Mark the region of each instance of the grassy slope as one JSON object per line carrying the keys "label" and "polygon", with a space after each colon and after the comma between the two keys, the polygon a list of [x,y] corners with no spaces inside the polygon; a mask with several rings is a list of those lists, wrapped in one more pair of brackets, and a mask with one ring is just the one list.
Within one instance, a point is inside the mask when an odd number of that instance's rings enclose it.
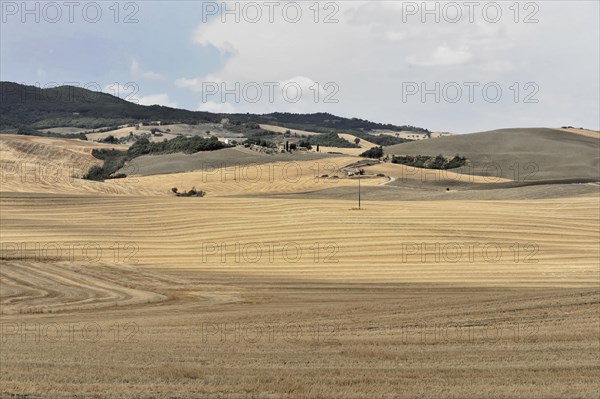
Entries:
{"label": "grassy slope", "polygon": [[[486,175],[487,167],[487,175],[498,176],[520,181],[527,181],[576,178],[589,179],[599,178],[600,156],[600,140],[593,138],[552,129],[537,128],[535,129],[505,129],[465,135],[459,135],[396,145],[385,148],[386,154],[429,155],[441,154],[451,156],[458,153],[465,156],[471,161],[481,165],[473,168],[476,174]],[[532,164],[538,169],[529,169],[528,164]],[[463,172],[468,173],[470,169],[466,168]]]}

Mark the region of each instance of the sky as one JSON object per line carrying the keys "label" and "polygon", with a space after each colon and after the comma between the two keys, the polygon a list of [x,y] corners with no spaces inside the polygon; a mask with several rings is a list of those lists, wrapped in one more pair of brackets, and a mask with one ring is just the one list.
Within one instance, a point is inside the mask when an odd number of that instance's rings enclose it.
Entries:
{"label": "sky", "polygon": [[323,112],[386,123],[424,127],[434,131],[463,133],[513,127],[557,127],[566,125],[600,129],[600,2],[595,1],[458,1],[454,2],[420,1],[248,1],[220,2],[180,1],[71,1],[43,2],[1,1],[0,80],[48,87],[69,84],[99,90],[145,105],[157,104],[193,110],[260,113],[279,112]]}

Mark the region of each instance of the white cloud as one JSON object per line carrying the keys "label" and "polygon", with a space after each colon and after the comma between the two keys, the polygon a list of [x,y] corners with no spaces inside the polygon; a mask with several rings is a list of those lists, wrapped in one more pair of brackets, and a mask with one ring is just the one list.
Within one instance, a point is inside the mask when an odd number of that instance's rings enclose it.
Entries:
{"label": "white cloud", "polygon": [[433,53],[425,56],[408,56],[407,59],[410,65],[419,66],[424,66],[428,67],[433,66],[457,65],[467,63],[472,59],[472,55],[467,46],[463,45],[456,49],[453,49],[446,44],[437,47]]}
{"label": "white cloud", "polygon": [[180,78],[175,80],[175,85],[180,88],[186,88],[193,91],[197,92],[201,92],[207,83],[212,83],[221,84],[222,80],[214,76],[208,75],[207,76],[187,79],[188,78]]}
{"label": "white cloud", "polygon": [[142,70],[137,60],[134,58],[131,65],[130,70],[131,76],[136,79],[141,78],[151,80],[162,80],[163,76],[156,72],[146,71]]}
{"label": "white cloud", "polygon": [[164,93],[147,95],[145,96],[140,96],[138,84],[132,82],[124,85],[117,83],[105,86],[103,92],[140,105],[160,105],[170,107],[177,108],[177,102],[171,100],[168,94]]}
{"label": "white cloud", "polygon": [[482,70],[492,72],[501,72],[514,71],[516,67],[513,63],[507,60],[498,59],[498,60],[489,62],[482,65]]}
{"label": "white cloud", "polygon": [[245,112],[266,113],[275,110],[283,112],[304,112],[308,109],[318,112],[320,106],[319,102],[326,101],[335,101],[338,89],[335,84],[320,84],[305,76],[296,76],[285,80],[264,82],[252,81],[237,82],[233,81],[225,81],[213,75],[209,75],[203,78],[185,79],[179,79],[175,82],[178,87],[187,88],[195,92],[201,93],[202,102],[198,109],[204,111],[229,113],[238,112]]}
{"label": "white cloud", "polygon": [[[312,2],[302,3],[304,17],[295,25],[285,21],[277,11],[273,23],[263,20],[257,23],[229,21],[223,24],[218,17],[198,26],[192,38],[200,46],[214,47],[221,54],[222,66],[208,74],[182,76],[174,82],[176,86],[201,94],[205,82],[223,83],[230,89],[238,82],[242,87],[247,83],[286,82],[297,81],[303,89],[303,100],[293,103],[284,100],[251,102],[215,97],[203,102],[202,109],[217,109],[221,112],[328,112],[399,124],[412,124],[438,130],[464,130],[464,126],[456,126],[458,115],[494,115],[504,119],[510,111],[511,117],[507,124],[529,123],[531,109],[511,101],[510,86],[515,82],[539,81],[542,93],[546,93],[550,84],[559,93],[569,88],[560,88],[564,81],[550,78],[557,65],[548,66],[549,60],[564,67],[576,68],[552,48],[574,49],[569,40],[562,37],[572,29],[557,30],[557,22],[562,19],[561,8],[550,4],[544,5],[539,24],[515,23],[509,3],[503,4],[503,19],[497,23],[489,23],[482,16],[481,8],[475,10],[475,22],[469,23],[467,15],[458,23],[435,22],[430,15],[427,23],[422,23],[420,15],[412,16],[404,23],[401,2],[354,2],[335,2],[340,8],[335,16],[340,22],[329,24],[313,22]],[[498,82],[503,85],[507,104],[493,104],[477,99],[474,104],[466,101],[455,104],[431,104],[418,101],[402,103],[402,90],[404,82],[425,82],[429,88],[436,82],[474,82]],[[316,104],[310,87],[318,83],[320,95],[326,92],[324,85],[329,82],[336,84],[338,103],[324,103],[322,95]],[[579,18],[587,18],[587,29],[593,33],[594,26],[585,8],[572,7],[568,12]],[[592,57],[596,52],[586,40],[585,46],[579,41],[579,54],[598,64]],[[474,129],[487,123],[484,119],[464,121]],[[535,112],[544,115],[541,104]],[[327,12],[321,9],[321,21]]]}
{"label": "white cloud", "polygon": [[149,95],[140,97],[137,103],[141,105],[160,105],[175,108],[177,107],[177,103],[171,100],[167,94],[155,94],[153,95]]}
{"label": "white cloud", "polygon": [[198,108],[198,111],[212,112],[217,113],[234,113],[235,111],[234,107],[228,103],[219,103],[210,101],[212,102],[201,103]]}

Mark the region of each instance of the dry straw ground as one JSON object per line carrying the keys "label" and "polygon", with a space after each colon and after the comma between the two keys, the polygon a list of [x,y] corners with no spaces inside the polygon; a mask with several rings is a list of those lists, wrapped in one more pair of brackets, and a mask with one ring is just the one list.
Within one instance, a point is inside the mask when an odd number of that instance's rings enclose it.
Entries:
{"label": "dry straw ground", "polygon": [[[5,397],[274,398],[395,398],[399,397],[504,398],[597,398],[600,389],[599,250],[600,209],[598,192],[551,199],[508,201],[366,201],[359,212],[354,201],[301,198],[302,192],[320,190],[330,179],[314,179],[313,162],[354,162],[356,158],[340,158],[299,162],[303,174],[298,181],[283,178],[223,179],[212,170],[203,184],[203,172],[133,177],[99,184],[72,179],[66,183],[25,181],[11,169],[3,175],[0,203],[2,258],[0,289],[1,313],[0,396]],[[24,150],[10,136],[2,138],[2,160],[24,159],[23,150],[45,163],[62,159],[91,161],[87,144],[36,139]],[[209,193],[203,198],[177,198],[168,193],[173,184],[185,190],[193,184]],[[255,197],[275,193],[296,193],[293,199]],[[365,179],[366,186],[380,187],[388,178]],[[351,189],[357,181],[340,178],[335,184]],[[282,162],[267,166],[281,174]]]}

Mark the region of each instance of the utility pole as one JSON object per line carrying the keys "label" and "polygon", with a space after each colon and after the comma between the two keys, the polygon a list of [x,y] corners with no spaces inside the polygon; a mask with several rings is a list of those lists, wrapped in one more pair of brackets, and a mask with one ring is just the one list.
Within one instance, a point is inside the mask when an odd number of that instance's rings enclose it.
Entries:
{"label": "utility pole", "polygon": [[360,211],[361,207],[361,176],[359,172],[358,183],[358,208]]}

